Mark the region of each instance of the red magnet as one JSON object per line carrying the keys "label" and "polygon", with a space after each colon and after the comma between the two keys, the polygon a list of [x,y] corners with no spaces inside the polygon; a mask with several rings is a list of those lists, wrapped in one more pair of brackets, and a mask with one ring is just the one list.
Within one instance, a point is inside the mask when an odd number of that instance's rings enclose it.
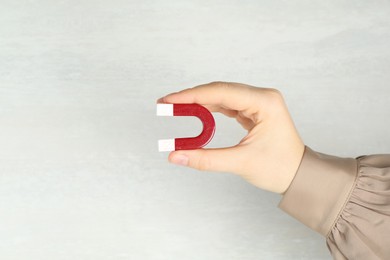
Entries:
{"label": "red magnet", "polygon": [[194,116],[199,118],[202,122],[203,126],[203,130],[199,136],[192,137],[169,139],[158,140],[159,151],[166,151],[183,150],[198,149],[208,144],[211,140],[214,134],[215,130],[215,121],[211,113],[204,107],[198,104],[157,104],[157,116]]}

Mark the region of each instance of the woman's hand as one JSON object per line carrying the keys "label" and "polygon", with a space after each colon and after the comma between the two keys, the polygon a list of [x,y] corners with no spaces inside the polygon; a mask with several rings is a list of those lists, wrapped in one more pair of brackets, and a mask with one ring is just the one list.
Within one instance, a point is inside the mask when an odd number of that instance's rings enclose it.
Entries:
{"label": "woman's hand", "polygon": [[237,174],[256,186],[272,192],[283,193],[287,190],[298,168],[304,152],[304,145],[296,129],[280,92],[274,89],[255,87],[237,83],[215,82],[208,84],[202,85],[171,94],[159,99],[157,103],[199,103],[213,112],[219,112],[236,119],[248,133],[238,144],[232,147],[213,149],[181,150],[171,152],[168,159],[172,163],[191,167],[199,170],[208,171],[229,172]]}

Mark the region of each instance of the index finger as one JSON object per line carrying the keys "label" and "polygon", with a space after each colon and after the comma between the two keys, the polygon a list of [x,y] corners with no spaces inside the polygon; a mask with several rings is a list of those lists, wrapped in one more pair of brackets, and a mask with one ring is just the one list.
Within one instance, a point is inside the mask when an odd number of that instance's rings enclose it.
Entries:
{"label": "index finger", "polygon": [[197,86],[193,88],[186,89],[179,92],[173,93],[166,96],[161,99],[160,100],[166,103],[197,103],[205,106],[212,111],[219,111],[221,108],[238,111],[242,111],[247,109],[255,103],[259,103],[259,92],[263,89],[237,83],[215,82]]}

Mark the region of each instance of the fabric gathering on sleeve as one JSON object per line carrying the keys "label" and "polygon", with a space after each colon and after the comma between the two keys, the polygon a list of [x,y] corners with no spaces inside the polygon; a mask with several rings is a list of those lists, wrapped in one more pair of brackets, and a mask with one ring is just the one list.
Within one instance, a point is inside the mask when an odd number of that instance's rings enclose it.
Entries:
{"label": "fabric gathering on sleeve", "polygon": [[327,245],[334,259],[390,259],[390,155],[377,155],[363,156],[356,158],[344,158],[318,153],[305,146],[305,151],[299,168],[290,186],[284,194],[279,206],[282,210],[325,237]]}

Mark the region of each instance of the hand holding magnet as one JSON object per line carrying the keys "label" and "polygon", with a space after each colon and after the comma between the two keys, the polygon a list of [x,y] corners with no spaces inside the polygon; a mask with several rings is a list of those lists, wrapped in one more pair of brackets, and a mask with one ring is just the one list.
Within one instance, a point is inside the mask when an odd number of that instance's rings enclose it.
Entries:
{"label": "hand holding magnet", "polygon": [[[200,105],[206,104],[215,111],[236,119],[239,124],[248,132],[237,145],[211,149],[201,149],[171,152],[168,157],[169,162],[180,165],[204,171],[229,172],[240,175],[256,186],[269,191],[280,193],[286,192],[299,168],[305,150],[305,146],[297,131],[281,92],[274,89],[257,87],[238,83],[224,82],[213,82],[174,92],[158,99],[157,103],[186,104],[196,101]],[[174,115],[173,106],[168,109],[170,115]],[[175,140],[173,145],[167,150],[175,150]],[[159,149],[165,148],[162,142]],[[203,130],[207,133],[207,127]],[[188,115],[192,115],[191,111]]]}
{"label": "hand holding magnet", "polygon": [[158,141],[159,151],[189,150],[193,149],[197,149],[201,148],[206,145],[210,142],[215,132],[215,121],[212,114],[204,107],[198,104],[157,104],[157,116],[194,116],[199,118],[202,122],[203,126],[203,130],[198,136],[194,137],[190,137],[170,139],[164,139]]}

